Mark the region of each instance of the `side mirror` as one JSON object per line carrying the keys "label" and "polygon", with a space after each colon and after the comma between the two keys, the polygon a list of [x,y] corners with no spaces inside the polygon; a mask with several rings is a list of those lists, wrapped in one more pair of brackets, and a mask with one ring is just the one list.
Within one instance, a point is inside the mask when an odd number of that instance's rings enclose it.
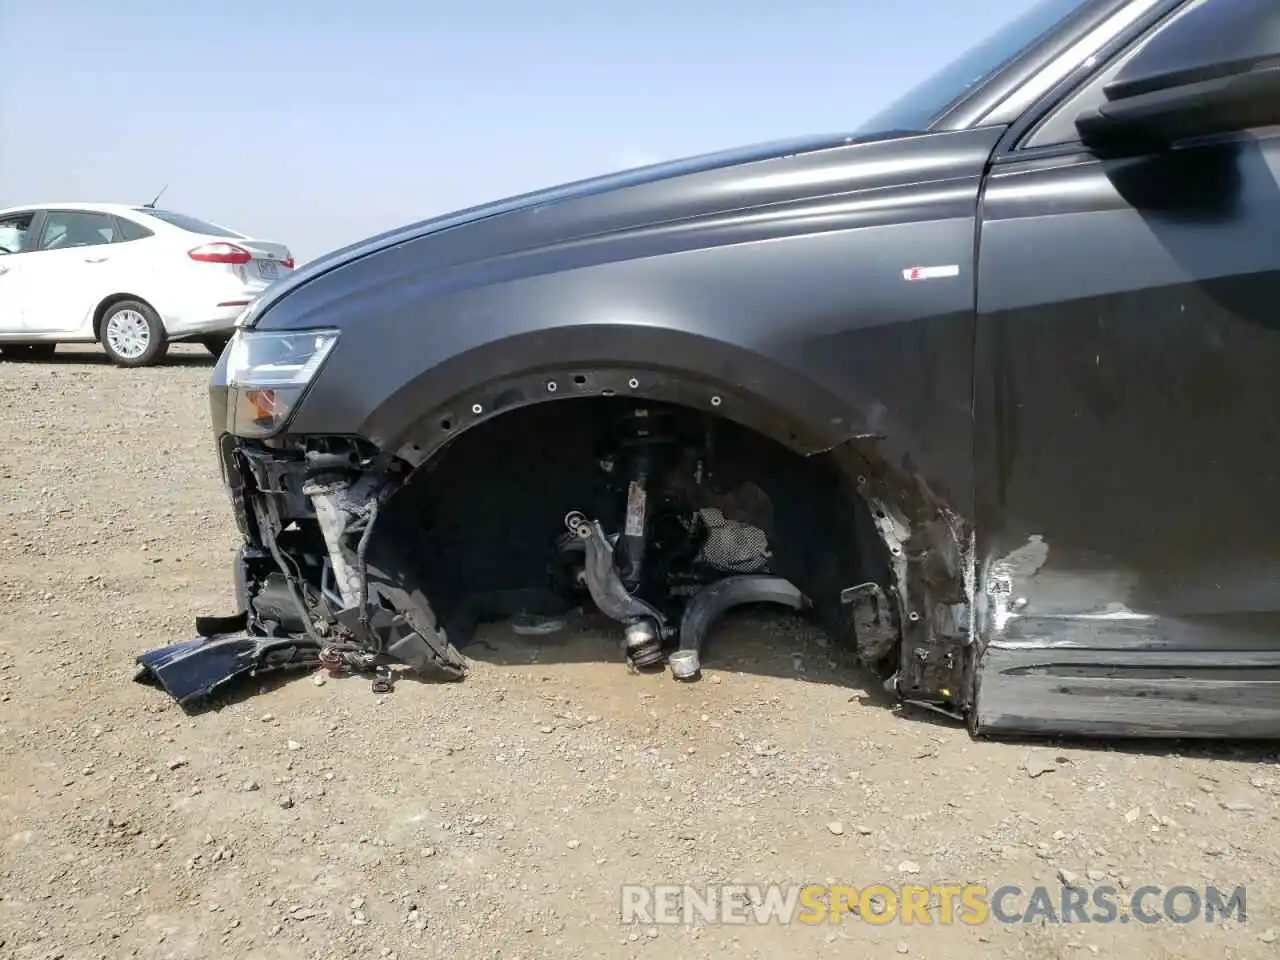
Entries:
{"label": "side mirror", "polygon": [[1111,83],[1103,90],[1108,102],[1077,117],[1076,125],[1084,145],[1092,147],[1167,147],[1185,139],[1280,124],[1280,63],[1262,65],[1247,62],[1159,74]]}

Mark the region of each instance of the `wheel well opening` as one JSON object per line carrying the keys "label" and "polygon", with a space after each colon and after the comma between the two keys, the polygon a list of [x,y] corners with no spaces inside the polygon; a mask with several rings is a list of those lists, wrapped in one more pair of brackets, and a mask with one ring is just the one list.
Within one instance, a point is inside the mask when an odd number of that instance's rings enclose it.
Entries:
{"label": "wheel well opening", "polygon": [[[600,522],[608,534],[622,534],[627,527],[637,419],[659,439],[645,465],[647,528],[644,574],[636,590],[665,610],[681,604],[680,584],[689,576],[709,581],[758,568],[763,553],[767,572],[790,581],[807,597],[814,617],[836,642],[852,638],[852,614],[842,593],[872,582],[891,595],[893,562],[866,501],[858,494],[858,483],[832,454],[802,455],[725,416],[684,406],[619,396],[568,397],[516,408],[458,434],[410,476],[382,509],[373,539],[394,539],[397,552],[411,563],[442,624],[473,616],[476,598],[532,591],[572,592],[583,587],[565,563],[565,517],[575,511]],[[712,554],[710,525],[722,521],[733,528]]]}

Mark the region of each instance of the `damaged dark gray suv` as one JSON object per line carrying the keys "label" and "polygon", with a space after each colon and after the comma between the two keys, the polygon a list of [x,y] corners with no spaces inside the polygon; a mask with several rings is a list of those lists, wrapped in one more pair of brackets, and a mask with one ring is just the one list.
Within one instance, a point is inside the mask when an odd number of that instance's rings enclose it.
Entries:
{"label": "damaged dark gray suv", "polygon": [[142,655],[140,673],[186,704],[249,672],[310,664],[369,671],[385,687],[396,666],[452,678],[465,674],[464,647],[480,621],[519,613],[552,616],[588,601],[617,624],[620,651],[631,662],[696,680],[708,630],[730,606],[778,602],[815,618],[901,698],[964,719],[974,732],[1270,737],[1280,735],[1280,15],[1274,0],[1045,0],[851,134],[774,144],[623,172],[429,220],[336,251],[276,285],[247,311],[213,375],[211,403],[223,470],[244,542],[236,567],[240,612],[199,622],[197,639]]}

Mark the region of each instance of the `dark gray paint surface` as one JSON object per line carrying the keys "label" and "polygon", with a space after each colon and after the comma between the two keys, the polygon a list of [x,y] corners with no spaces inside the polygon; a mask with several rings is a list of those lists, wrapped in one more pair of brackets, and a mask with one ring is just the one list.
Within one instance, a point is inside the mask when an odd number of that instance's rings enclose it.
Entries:
{"label": "dark gray paint surface", "polygon": [[[1020,156],[997,127],[847,140],[839,137],[743,151],[568,186],[417,225],[333,254],[273,290],[258,312],[263,329],[341,328],[341,340],[289,426],[296,435],[357,435],[419,463],[452,432],[515,405],[546,400],[545,383],[583,381],[582,393],[633,375],[646,392],[663,383],[685,401],[754,424],[807,453],[856,437],[881,436],[891,468],[918,478],[973,530],[976,553],[976,729],[997,731],[1280,736],[1280,511],[1274,493],[1280,486],[1280,334],[1275,305],[1280,299],[1280,140],[1245,138],[1157,156],[1102,161],[1070,146]],[[902,272],[912,267],[954,267],[954,275],[913,283]],[[212,384],[215,427],[221,424],[224,356]],[[1036,63],[1024,60],[1008,76],[1031,76]],[[1070,46],[1064,34],[1045,49]]]}
{"label": "dark gray paint surface", "polygon": [[[1109,651],[1107,664],[1147,662],[1124,651],[1181,650],[1176,672],[1211,699],[1225,689],[1215,675],[1222,663],[1245,663],[1244,651],[1280,642],[1280,444],[1280,248],[1276,243],[1280,212],[1280,138],[1268,137],[1200,147],[1162,155],[1104,162],[1083,154],[1003,165],[991,177],[984,193],[979,292],[977,404],[980,531],[990,563],[1038,537],[1047,548],[1035,576],[1011,578],[1012,599],[1026,601],[1003,630],[989,623],[988,632],[1015,647],[1062,641]],[[1108,709],[1135,727],[1160,720],[1164,706],[1122,699]],[[1012,724],[1013,707],[990,705],[1010,682],[983,679],[985,723]],[[1277,709],[1273,667],[1255,676]],[[1009,284],[1010,276],[1035,276],[1035,284]],[[1280,736],[1280,708],[1268,721]]]}
{"label": "dark gray paint surface", "polygon": [[[818,445],[870,433],[905,442],[900,454],[961,502],[970,503],[970,430],[974,217],[983,166],[999,131],[980,130],[854,144],[739,164],[516,210],[421,237],[321,274],[267,309],[260,323],[266,329],[332,325],[344,332],[291,428],[300,433],[358,434],[394,450],[413,438],[417,420],[430,410],[469,420],[469,408],[449,405],[468,389],[530,370],[571,373],[619,364],[639,374],[670,371],[746,395],[815,424]],[[940,264],[958,268],[954,277],[909,284],[903,269]]]}

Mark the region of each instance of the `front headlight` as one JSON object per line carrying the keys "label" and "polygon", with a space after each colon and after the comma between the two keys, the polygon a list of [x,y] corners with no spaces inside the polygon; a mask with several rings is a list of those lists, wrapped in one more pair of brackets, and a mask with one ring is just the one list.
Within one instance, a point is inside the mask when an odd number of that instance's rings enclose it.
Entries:
{"label": "front headlight", "polygon": [[338,330],[267,331],[240,329],[234,333],[226,352],[226,379],[228,390],[228,421],[232,432],[240,436],[261,437],[273,434],[284,426],[296,405],[337,342]]}

